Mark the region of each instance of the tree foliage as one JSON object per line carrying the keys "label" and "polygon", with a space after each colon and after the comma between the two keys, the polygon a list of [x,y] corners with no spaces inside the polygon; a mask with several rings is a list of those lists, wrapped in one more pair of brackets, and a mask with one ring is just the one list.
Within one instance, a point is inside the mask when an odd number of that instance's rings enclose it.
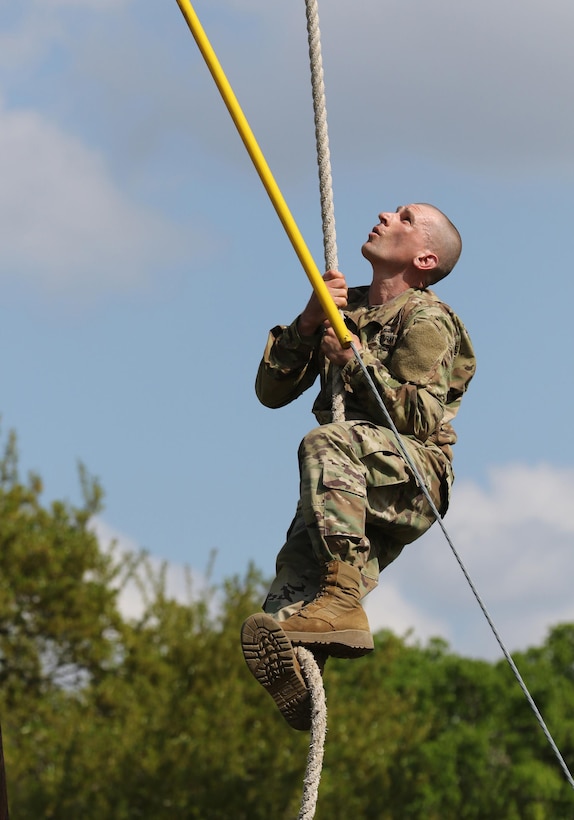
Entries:
{"label": "tree foliage", "polygon": [[[265,584],[255,569],[199,594],[191,585],[188,602],[170,600],[163,575],[142,555],[125,555],[102,549],[90,528],[90,519],[101,507],[102,489],[81,470],[84,501],[79,509],[62,502],[42,505],[42,482],[36,475],[20,480],[15,437],[10,435],[0,462],[0,697],[9,799],[13,816],[23,820],[174,818],[206,820],[290,820],[298,815],[309,737],[288,728],[265,692],[252,679],[243,660],[237,636],[242,619],[258,608]],[[389,632],[380,632],[372,655],[355,661],[329,659],[325,673],[329,726],[316,820],[356,817],[386,820],[552,820],[574,816],[574,795],[506,662],[491,663],[458,657],[438,638],[421,647]],[[574,765],[574,624],[557,625],[543,644],[514,658],[566,761]],[[144,593],[141,615],[130,619],[119,609],[119,593],[128,580],[137,583]]]}

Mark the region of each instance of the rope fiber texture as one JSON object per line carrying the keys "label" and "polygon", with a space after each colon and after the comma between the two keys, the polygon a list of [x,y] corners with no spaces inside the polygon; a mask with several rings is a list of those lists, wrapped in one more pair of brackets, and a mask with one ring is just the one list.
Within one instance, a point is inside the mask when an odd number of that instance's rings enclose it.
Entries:
{"label": "rope fiber texture", "polygon": [[317,803],[319,786],[323,762],[325,740],[327,728],[327,713],[324,687],[320,670],[311,651],[299,645],[295,651],[308,687],[310,691],[311,703],[311,735],[301,803],[298,820],[310,820],[314,817]]}
{"label": "rope fiber texture", "polygon": [[[325,265],[325,270],[338,269],[338,262],[330,155],[326,109],[326,103],[317,0],[306,0],[306,10],[310,65],[315,128],[316,148],[319,177]],[[332,417],[335,422],[345,421],[344,388],[339,369],[331,365],[330,369],[332,384]]]}
{"label": "rope fiber texture", "polygon": [[[338,265],[329,144],[327,126],[326,107],[317,0],[306,0],[307,24],[315,122],[315,131],[319,172],[324,249],[326,269],[338,269]],[[574,780],[512,657],[503,642],[488,611],[481,598],[445,527],[441,516],[429,493],[424,481],[401,441],[398,431],[355,345],[351,344],[355,357],[395,436],[400,449],[428,503],[450,547],[457,562],[505,657],[570,785],[574,789]],[[338,369],[331,367],[333,396],[332,411],[333,421],[343,421],[345,416],[343,383]]]}
{"label": "rope fiber texture", "polygon": [[[324,252],[326,269],[338,269],[338,265],[329,142],[328,137],[324,81],[317,0],[306,0],[307,27],[310,59],[317,157],[319,174]],[[502,640],[488,611],[480,596],[445,527],[441,516],[429,493],[424,480],[403,444],[397,429],[355,345],[351,344],[355,357],[395,436],[400,449],[428,503],[447,541],[460,568],[544,734],[570,785],[574,789],[574,780],[513,659]],[[312,695],[312,716],[311,741],[304,785],[303,801],[299,820],[310,820],[314,817],[320,778],[326,729],[326,712],[316,714],[315,699],[324,699],[324,691],[319,671],[312,655],[301,647],[296,651],[310,655],[301,664],[305,675],[307,670],[319,676],[318,687],[319,691]],[[345,420],[344,389],[339,369],[331,366],[332,380],[332,421],[341,421]],[[325,727],[315,725],[316,719],[321,724],[325,720]]]}
{"label": "rope fiber texture", "polygon": [[[338,269],[338,263],[330,155],[327,123],[326,104],[317,0],[305,0],[315,129],[316,149],[319,178],[325,269]],[[323,762],[327,723],[326,698],[321,673],[312,653],[300,645],[295,651],[310,692],[311,702],[311,724],[310,741],[301,803],[298,820],[312,820],[315,814]],[[332,389],[332,420],[338,422],[345,420],[344,389],[339,369],[332,366],[330,370]]]}
{"label": "rope fiber texture", "polygon": [[[189,0],[176,0],[202,54],[249,154],[304,268],[315,288],[319,284],[324,285],[319,276],[319,283],[315,282],[316,268],[259,148],[212,48]],[[306,0],[316,133],[324,232],[325,261],[328,268],[338,268],[333,210],[330,162],[326,122],[326,113],[319,31],[317,0]],[[441,517],[428,492],[425,483],[405,448],[394,424],[355,345],[351,342],[353,352],[397,440],[400,450],[411,469],[487,621],[543,731],[570,785],[574,789],[574,780],[522,678],[513,660],[503,643],[484,605],[443,524]],[[310,751],[306,781],[318,789],[326,727],[326,710],[324,731],[321,737],[320,725],[323,719],[320,709],[315,710],[314,703],[319,703],[321,693],[317,692],[313,698],[312,721],[312,751]],[[333,420],[344,421],[343,391],[337,391],[334,386],[333,392],[342,406],[338,408],[333,401]],[[305,803],[309,808],[302,809],[301,820],[312,818],[314,810],[311,800],[305,797]],[[320,673],[312,655],[308,665],[314,664],[320,679]],[[322,679],[318,688],[324,697]],[[3,807],[0,800],[0,818]],[[338,316],[334,311],[332,318]]]}

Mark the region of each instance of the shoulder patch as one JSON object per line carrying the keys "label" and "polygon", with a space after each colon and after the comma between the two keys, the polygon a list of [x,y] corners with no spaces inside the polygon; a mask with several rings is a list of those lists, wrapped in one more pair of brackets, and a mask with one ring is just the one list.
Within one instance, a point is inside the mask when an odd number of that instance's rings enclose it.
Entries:
{"label": "shoulder patch", "polygon": [[437,316],[414,321],[405,328],[402,338],[393,352],[392,361],[392,369],[398,378],[407,381],[420,384],[426,383],[435,371],[446,359],[454,357],[456,342],[452,328]]}

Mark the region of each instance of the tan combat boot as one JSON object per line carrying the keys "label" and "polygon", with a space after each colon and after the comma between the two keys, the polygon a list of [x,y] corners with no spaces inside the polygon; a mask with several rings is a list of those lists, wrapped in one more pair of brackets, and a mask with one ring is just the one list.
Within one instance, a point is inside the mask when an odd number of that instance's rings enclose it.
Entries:
{"label": "tan combat boot", "polygon": [[360,573],[358,569],[341,561],[333,560],[326,564],[325,575],[316,598],[280,624],[293,645],[301,644],[313,650],[322,648],[332,656],[347,658],[358,657],[373,650],[374,644],[367,617],[359,601],[360,595]]}
{"label": "tan combat boot", "polygon": [[266,613],[257,613],[247,618],[241,628],[241,641],[244,657],[248,667],[254,677],[272,697],[284,718],[292,728],[303,731],[311,729],[311,701],[310,694],[292,645],[279,623]]}

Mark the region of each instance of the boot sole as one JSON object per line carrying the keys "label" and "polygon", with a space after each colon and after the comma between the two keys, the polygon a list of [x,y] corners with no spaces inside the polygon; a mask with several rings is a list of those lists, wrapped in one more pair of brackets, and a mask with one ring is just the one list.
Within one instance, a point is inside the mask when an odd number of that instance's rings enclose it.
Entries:
{"label": "boot sole", "polygon": [[322,646],[330,656],[342,658],[353,658],[360,657],[369,653],[375,648],[371,633],[360,630],[344,630],[329,632],[315,632],[291,631],[286,633],[292,644],[313,647]]}
{"label": "boot sole", "polygon": [[254,677],[272,697],[283,717],[292,728],[302,731],[309,730],[311,725],[311,704],[309,691],[300,670],[291,642],[277,621],[262,612],[248,617],[241,628],[241,644],[247,666]]}

